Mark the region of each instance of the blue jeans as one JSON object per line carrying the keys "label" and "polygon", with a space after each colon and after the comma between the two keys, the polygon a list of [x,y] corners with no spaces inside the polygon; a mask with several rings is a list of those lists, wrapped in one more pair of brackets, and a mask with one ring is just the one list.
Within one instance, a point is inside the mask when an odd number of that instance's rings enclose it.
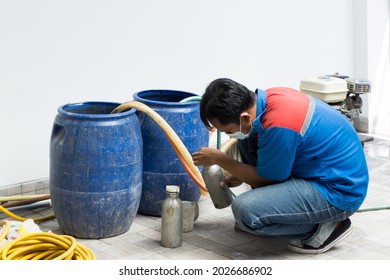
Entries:
{"label": "blue jeans", "polygon": [[[283,237],[292,240],[298,240],[302,241],[306,244],[316,248],[322,245],[334,230],[338,221],[344,220],[355,212],[341,210],[331,205],[309,180],[291,178],[281,183],[254,189],[240,195],[235,198],[232,203],[232,210],[236,221],[242,229],[253,234]],[[255,166],[257,162],[257,141],[256,137],[252,136],[244,140],[238,140],[238,146],[243,162]]]}
{"label": "blue jeans", "polygon": [[232,211],[238,225],[244,230],[250,233],[258,235],[278,236],[292,240],[302,240],[305,244],[318,248],[327,239],[335,228],[338,221],[344,220],[354,213],[353,212],[341,210],[329,204],[329,203],[310,181],[302,179],[291,178],[281,183],[254,189],[239,195],[232,202]]}

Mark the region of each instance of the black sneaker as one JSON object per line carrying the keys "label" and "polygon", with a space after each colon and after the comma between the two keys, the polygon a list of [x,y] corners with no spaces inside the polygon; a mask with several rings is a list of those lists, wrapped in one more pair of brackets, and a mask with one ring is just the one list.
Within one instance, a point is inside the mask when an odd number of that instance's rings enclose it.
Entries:
{"label": "black sneaker", "polygon": [[349,218],[340,223],[324,243],[320,247],[316,248],[305,244],[301,241],[290,241],[288,244],[288,249],[293,252],[307,254],[319,254],[323,253],[327,251],[346,237],[352,232],[352,226]]}

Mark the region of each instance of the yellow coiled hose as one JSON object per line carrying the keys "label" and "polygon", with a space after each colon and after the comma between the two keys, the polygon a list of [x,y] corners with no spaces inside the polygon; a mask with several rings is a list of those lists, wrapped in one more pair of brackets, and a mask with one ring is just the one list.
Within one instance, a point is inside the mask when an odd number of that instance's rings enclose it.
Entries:
{"label": "yellow coiled hose", "polygon": [[[27,233],[7,243],[2,247],[0,247],[0,260],[95,260],[96,258],[93,252],[88,248],[81,244],[77,243],[75,238],[67,235],[60,235],[52,233],[42,232],[37,232],[35,233]],[[10,227],[10,221],[6,220],[0,222],[0,229],[2,229],[0,236],[0,244],[6,237]],[[17,221],[24,221],[28,219],[14,214],[0,205],[0,210]],[[56,217],[53,215],[32,219],[35,222],[41,222]]]}
{"label": "yellow coiled hose", "polygon": [[[0,249],[0,260],[95,260],[96,258],[94,253],[90,249],[83,245],[78,243],[74,237],[66,235],[62,235],[46,232],[37,232],[33,233],[27,233],[7,243],[2,247]],[[4,240],[10,227],[10,222],[7,220],[0,222],[0,228],[3,227],[3,231],[0,235],[0,243]]]}
{"label": "yellow coiled hose", "polygon": [[6,244],[0,251],[0,260],[94,260],[95,256],[93,252],[82,244],[77,243],[75,238],[67,235],[58,235],[53,233],[43,232],[38,232],[36,233],[31,233],[25,234],[18,238]]}

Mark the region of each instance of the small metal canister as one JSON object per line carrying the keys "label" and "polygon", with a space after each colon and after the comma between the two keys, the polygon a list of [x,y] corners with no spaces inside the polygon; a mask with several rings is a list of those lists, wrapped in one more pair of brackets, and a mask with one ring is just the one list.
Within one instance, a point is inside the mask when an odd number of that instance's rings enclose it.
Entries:
{"label": "small metal canister", "polygon": [[173,185],[167,185],[166,188],[166,198],[163,202],[162,206],[161,225],[161,244],[163,247],[174,248],[182,246],[183,221],[183,207],[182,202],[179,197],[179,193],[180,187]]}
{"label": "small metal canister", "polygon": [[222,182],[223,178],[223,172],[221,167],[217,165],[212,165],[210,166],[204,166],[202,172],[202,176],[210,196],[215,208],[220,209],[225,208],[231,205],[233,198],[232,194],[228,186],[221,187],[220,183]]}

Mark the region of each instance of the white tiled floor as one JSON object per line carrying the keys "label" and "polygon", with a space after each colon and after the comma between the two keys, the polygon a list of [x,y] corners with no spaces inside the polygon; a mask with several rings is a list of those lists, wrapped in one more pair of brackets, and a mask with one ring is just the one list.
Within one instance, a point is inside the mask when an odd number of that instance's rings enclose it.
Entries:
{"label": "white tiled floor", "polygon": [[[222,209],[215,209],[209,197],[201,197],[199,203],[200,213],[199,218],[195,223],[193,231],[184,234],[182,247],[173,249],[165,248],[160,245],[161,218],[156,217],[137,215],[129,231],[119,236],[97,240],[91,239],[78,239],[78,241],[93,250],[98,260],[116,260],[120,259],[145,260],[187,260],[191,259],[202,260],[221,260],[225,259],[242,260],[306,260],[311,259],[334,260],[390,260],[390,210],[367,211],[368,207],[385,206],[390,205],[390,141],[373,137],[374,141],[366,142],[364,147],[366,154],[371,176],[368,195],[360,212],[353,215],[351,219],[354,227],[352,234],[344,241],[324,254],[314,256],[297,254],[287,250],[287,241],[277,238],[256,236],[246,233],[234,230],[234,220],[230,208]],[[42,215],[52,214],[52,208],[42,208],[33,210],[20,212],[16,214],[26,217],[36,217]],[[43,231],[51,230],[58,234],[62,234],[55,220],[51,220],[38,224]],[[241,186],[236,192],[246,191],[247,187]],[[0,214],[0,220],[7,218],[4,214]]]}

